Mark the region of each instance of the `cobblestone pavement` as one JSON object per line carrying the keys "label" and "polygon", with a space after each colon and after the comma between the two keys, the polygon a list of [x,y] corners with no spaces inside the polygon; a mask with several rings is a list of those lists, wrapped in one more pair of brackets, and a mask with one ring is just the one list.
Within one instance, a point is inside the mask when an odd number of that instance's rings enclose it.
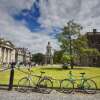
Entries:
{"label": "cobblestone pavement", "polygon": [[56,90],[53,91],[49,94],[45,94],[33,92],[29,93],[22,93],[15,91],[8,91],[0,90],[0,100],[100,100],[100,93],[94,94],[93,95],[91,94],[75,93],[73,94],[65,94],[54,91]]}

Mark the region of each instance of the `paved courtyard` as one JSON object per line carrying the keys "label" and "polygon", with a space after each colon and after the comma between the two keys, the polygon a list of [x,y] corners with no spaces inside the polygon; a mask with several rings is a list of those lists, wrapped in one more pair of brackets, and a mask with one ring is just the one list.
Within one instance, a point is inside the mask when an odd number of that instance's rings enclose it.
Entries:
{"label": "paved courtyard", "polygon": [[54,91],[56,90],[53,91],[49,94],[43,94],[34,92],[28,93],[22,93],[15,91],[8,91],[0,90],[0,100],[100,100],[100,93],[94,94],[95,95],[89,94],[78,93],[70,94],[65,94]]}

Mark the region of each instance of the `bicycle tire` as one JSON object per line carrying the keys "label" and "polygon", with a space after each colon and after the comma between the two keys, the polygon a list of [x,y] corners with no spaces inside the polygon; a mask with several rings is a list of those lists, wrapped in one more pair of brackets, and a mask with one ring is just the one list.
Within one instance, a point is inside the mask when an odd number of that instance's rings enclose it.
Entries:
{"label": "bicycle tire", "polygon": [[65,79],[61,81],[60,86],[61,92],[66,93],[71,93],[73,91],[74,87],[73,81],[72,83],[70,80]]}
{"label": "bicycle tire", "polygon": [[27,92],[29,90],[30,86],[30,80],[26,77],[23,78],[18,81],[18,85],[17,90],[20,92]]}
{"label": "bicycle tire", "polygon": [[84,87],[85,92],[89,94],[95,94],[97,89],[97,86],[94,80],[89,80],[91,79],[84,81],[83,85]]}
{"label": "bicycle tire", "polygon": [[40,92],[48,94],[51,93],[53,85],[52,81],[49,79],[44,79],[40,80],[40,81],[38,85],[39,90]]}

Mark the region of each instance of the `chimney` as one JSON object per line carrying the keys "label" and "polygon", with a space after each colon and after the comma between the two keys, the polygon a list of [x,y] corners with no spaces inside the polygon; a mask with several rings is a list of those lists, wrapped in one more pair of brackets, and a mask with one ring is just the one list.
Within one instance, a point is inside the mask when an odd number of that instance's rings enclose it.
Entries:
{"label": "chimney", "polygon": [[95,29],[93,29],[93,33],[96,33],[98,31]]}

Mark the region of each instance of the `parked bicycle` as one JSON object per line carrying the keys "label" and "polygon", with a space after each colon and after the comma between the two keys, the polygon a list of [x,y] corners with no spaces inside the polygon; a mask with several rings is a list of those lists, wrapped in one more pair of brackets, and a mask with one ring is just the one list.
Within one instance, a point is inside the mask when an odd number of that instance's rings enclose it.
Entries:
{"label": "parked bicycle", "polygon": [[[33,70],[32,72],[29,68],[28,70],[28,75],[25,77],[21,78],[18,82],[18,86],[17,90],[23,92],[25,92],[29,90],[30,89],[35,89],[39,91],[40,92],[46,93],[50,93],[52,90],[53,84],[51,80],[51,77],[45,76],[42,75],[46,72],[42,72],[40,73],[42,74],[38,75],[33,74]],[[34,78],[37,78],[37,80],[33,81]]]}
{"label": "parked bicycle", "polygon": [[80,83],[77,83],[77,79],[74,79],[73,76],[72,72],[70,70],[69,74],[69,78],[67,79],[62,80],[60,84],[61,91],[65,93],[71,93],[75,87],[75,84],[77,84],[77,88],[80,89],[84,90],[85,92],[91,94],[89,93],[93,94],[96,93],[97,87],[97,86],[94,80],[90,79],[85,77],[85,73],[79,73],[81,74],[80,79],[79,78]]}

